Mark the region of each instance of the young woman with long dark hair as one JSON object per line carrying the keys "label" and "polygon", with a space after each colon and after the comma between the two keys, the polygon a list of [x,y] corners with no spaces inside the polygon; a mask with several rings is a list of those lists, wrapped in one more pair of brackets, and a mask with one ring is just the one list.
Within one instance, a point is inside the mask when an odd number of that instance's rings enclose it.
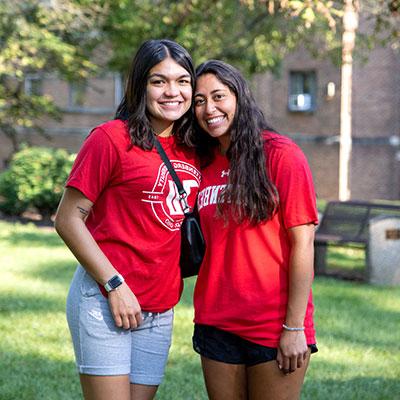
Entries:
{"label": "young woman with long dark hair", "polygon": [[197,70],[194,103],[198,134],[199,152],[202,162],[202,179],[197,202],[202,227],[206,242],[206,253],[196,284],[194,296],[195,317],[194,348],[201,356],[203,371],[209,398],[215,400],[234,399],[298,399],[311,352],[316,351],[311,288],[313,277],[313,240],[317,214],[315,196],[311,173],[303,152],[292,141],[269,128],[244,79],[237,69],[221,61],[211,60],[200,65]]}
{"label": "young woman with long dark hair", "polygon": [[129,74],[124,97],[118,109],[116,119],[97,126],[86,139],[76,159],[57,213],[55,225],[57,231],[80,263],[74,275],[67,301],[67,317],[72,337],[82,389],[86,400],[144,400],[153,398],[162,379],[171,341],[173,310],[181,295],[182,285],[179,268],[180,246],[180,227],[183,216],[176,187],[154,145],[157,137],[172,162],[189,196],[189,205],[194,204],[200,180],[198,160],[192,147],[192,98],[194,83],[194,70],[191,58],[184,48],[171,40],[149,40],[141,46],[134,57]]}

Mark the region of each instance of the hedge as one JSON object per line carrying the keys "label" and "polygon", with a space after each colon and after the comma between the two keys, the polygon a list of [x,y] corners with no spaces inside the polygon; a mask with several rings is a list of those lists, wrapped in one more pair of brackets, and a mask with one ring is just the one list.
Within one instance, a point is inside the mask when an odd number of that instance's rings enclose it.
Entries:
{"label": "hedge", "polygon": [[9,168],[0,174],[0,210],[6,214],[11,215],[19,215],[28,209],[35,208],[43,217],[48,217],[54,213],[60,200],[65,182],[71,169],[75,156],[62,149],[55,149],[43,147],[24,147],[19,152],[15,153],[10,163]]}

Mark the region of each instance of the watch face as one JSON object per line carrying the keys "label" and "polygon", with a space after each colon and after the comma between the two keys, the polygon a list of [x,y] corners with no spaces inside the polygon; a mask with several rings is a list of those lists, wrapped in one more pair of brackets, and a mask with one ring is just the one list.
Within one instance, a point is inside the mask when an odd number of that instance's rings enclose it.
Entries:
{"label": "watch face", "polygon": [[117,287],[118,285],[122,283],[122,282],[121,278],[117,275],[113,277],[109,282],[110,286],[113,288]]}
{"label": "watch face", "polygon": [[124,280],[121,275],[116,275],[110,279],[105,286],[106,290],[109,291],[115,289],[119,286],[124,282]]}

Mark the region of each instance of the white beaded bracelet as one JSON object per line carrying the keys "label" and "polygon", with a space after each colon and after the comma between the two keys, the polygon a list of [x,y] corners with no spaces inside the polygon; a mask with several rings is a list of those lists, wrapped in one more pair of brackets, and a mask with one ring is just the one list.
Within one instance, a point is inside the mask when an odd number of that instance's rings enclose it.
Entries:
{"label": "white beaded bracelet", "polygon": [[306,329],[303,327],[290,327],[284,324],[282,326],[285,330],[290,331],[303,331]]}

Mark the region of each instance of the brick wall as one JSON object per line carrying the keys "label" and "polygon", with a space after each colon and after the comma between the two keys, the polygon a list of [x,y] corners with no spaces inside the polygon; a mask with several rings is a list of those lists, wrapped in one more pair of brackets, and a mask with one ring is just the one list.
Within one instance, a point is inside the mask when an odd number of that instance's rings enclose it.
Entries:
{"label": "brick wall", "polygon": [[[256,76],[253,83],[255,97],[272,126],[280,132],[292,137],[303,149],[306,154],[313,172],[318,196],[335,200],[338,196],[338,184],[340,117],[340,68],[333,66],[330,62],[312,59],[303,49],[285,58],[282,71],[279,77],[268,74]],[[389,48],[382,48],[372,51],[367,62],[355,59],[353,71],[353,116],[352,127],[354,140],[350,175],[351,197],[355,199],[400,199],[400,146],[395,144],[400,135],[400,55]],[[306,113],[288,111],[289,71],[298,70],[315,70],[317,79],[316,109],[312,112]],[[334,82],[336,90],[335,97],[328,99],[326,95],[327,82]]]}
{"label": "brick wall", "polygon": [[[255,96],[259,104],[263,109],[267,118],[272,124],[277,129],[283,133],[301,133],[305,135],[320,135],[327,136],[339,134],[339,130],[340,122],[339,118],[340,106],[340,70],[327,61],[319,61],[314,59],[303,50],[288,56],[284,61],[282,70],[278,78],[269,73],[256,77],[253,86],[255,89]],[[288,106],[289,82],[289,73],[293,70],[316,70],[317,83],[316,110],[310,113],[289,111]],[[336,89],[336,94],[333,98],[328,100],[326,96],[326,87],[329,82],[334,82]]]}

